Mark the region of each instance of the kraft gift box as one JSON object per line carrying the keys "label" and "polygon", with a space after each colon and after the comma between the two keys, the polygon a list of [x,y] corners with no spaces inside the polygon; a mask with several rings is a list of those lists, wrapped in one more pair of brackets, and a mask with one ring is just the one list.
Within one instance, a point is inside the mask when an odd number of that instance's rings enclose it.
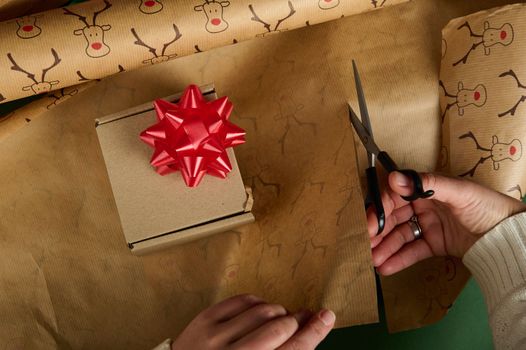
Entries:
{"label": "kraft gift box", "polygon": [[[250,212],[252,205],[252,198],[250,189],[244,186],[233,149],[228,147],[228,156],[233,168],[225,180],[206,175],[197,187],[187,187],[179,171],[161,177],[150,164],[152,149],[139,139],[139,134],[157,121],[153,103],[147,103],[142,105],[114,114],[96,120],[96,129],[127,244],[133,253],[139,255],[169,246],[184,243],[217,233],[226,231],[254,221],[254,215]],[[218,97],[212,84],[200,88],[206,100],[213,100]],[[177,102],[182,92],[162,99],[172,102]]]}

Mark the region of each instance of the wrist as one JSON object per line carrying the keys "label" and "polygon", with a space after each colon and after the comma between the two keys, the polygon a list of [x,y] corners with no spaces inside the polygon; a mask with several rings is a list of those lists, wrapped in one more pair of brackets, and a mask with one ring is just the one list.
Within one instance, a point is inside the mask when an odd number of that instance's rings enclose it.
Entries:
{"label": "wrist", "polygon": [[469,251],[474,244],[482,238],[488,233],[492,231],[503,222],[512,217],[522,213],[526,213],[526,204],[514,199],[510,199],[510,205],[500,218],[501,219],[497,219],[494,225],[484,232],[480,234],[473,234],[469,236],[466,240],[463,245],[464,246],[463,253],[458,257],[463,258],[465,254]]}
{"label": "wrist", "polygon": [[518,200],[513,200],[514,204],[510,209],[510,213],[506,218],[522,213],[526,212],[526,203],[523,202]]}

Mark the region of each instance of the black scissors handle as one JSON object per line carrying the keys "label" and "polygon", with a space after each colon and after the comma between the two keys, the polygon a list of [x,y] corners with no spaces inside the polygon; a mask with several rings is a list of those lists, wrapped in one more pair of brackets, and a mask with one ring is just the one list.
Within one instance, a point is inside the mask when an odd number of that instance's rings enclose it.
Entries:
{"label": "black scissors handle", "polygon": [[385,213],[381,198],[381,195],[378,178],[375,166],[366,169],[366,173],[368,189],[367,197],[366,202],[366,208],[373,204],[377,217],[378,227],[377,234],[380,234],[383,230],[385,226]]}
{"label": "black scissors handle", "polygon": [[387,152],[383,151],[378,154],[378,159],[387,171],[390,173],[394,171],[397,171],[407,176],[412,180],[413,186],[413,193],[408,196],[402,196],[403,199],[409,202],[414,201],[418,199],[423,199],[431,197],[434,194],[433,190],[424,191],[421,177],[415,170],[409,169],[399,169],[395,162],[392,159]]}

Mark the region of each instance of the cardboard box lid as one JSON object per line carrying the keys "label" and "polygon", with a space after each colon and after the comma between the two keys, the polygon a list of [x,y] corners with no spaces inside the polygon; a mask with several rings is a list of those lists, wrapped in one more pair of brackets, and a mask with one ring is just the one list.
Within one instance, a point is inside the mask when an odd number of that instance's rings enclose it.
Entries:
{"label": "cardboard box lid", "polygon": [[[244,212],[247,197],[233,149],[228,148],[228,155],[233,168],[225,180],[210,176],[205,176],[200,185],[194,188],[186,187],[179,172],[160,177],[149,163],[153,150],[139,139],[139,133],[156,122],[156,118],[152,103],[148,103],[110,116],[97,121],[97,131],[124,233],[128,243],[135,243],[176,231],[192,227]],[[206,86],[201,89],[208,99],[218,98],[212,86]],[[164,98],[171,101],[178,100],[180,94]]]}

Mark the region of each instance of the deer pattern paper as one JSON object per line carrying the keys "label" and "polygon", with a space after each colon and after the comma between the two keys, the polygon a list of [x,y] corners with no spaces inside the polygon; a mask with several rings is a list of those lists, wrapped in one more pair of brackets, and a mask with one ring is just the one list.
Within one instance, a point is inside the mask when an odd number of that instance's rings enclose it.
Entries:
{"label": "deer pattern paper", "polygon": [[522,105],[526,100],[526,68],[522,58],[526,52],[526,23],[522,20],[526,14],[526,6],[522,3],[498,9],[484,11],[462,18],[451,21],[443,30],[443,48],[447,48],[443,53],[439,85],[440,102],[443,127],[443,144],[438,167],[456,176],[469,178],[520,200],[524,200],[522,189],[526,187],[526,160],[523,156],[523,144],[526,139],[526,108]]}
{"label": "deer pattern paper", "polygon": [[29,16],[24,16],[16,19],[15,21],[18,27],[16,34],[19,38],[24,39],[29,39],[34,38],[40,35],[42,31],[41,27],[37,26],[37,16],[31,15]]}
{"label": "deer pattern paper", "polygon": [[175,24],[172,24],[173,29],[174,33],[174,37],[170,41],[163,43],[162,49],[160,49],[158,54],[157,49],[145,43],[138,35],[135,28],[131,28],[131,32],[136,39],[134,43],[136,45],[145,47],[149,51],[152,56],[151,58],[142,61],[143,64],[154,64],[166,61],[176,57],[178,55],[174,53],[170,54],[166,54],[166,51],[170,45],[171,45],[181,38],[182,36],[178,28]]}
{"label": "deer pattern paper", "polygon": [[453,63],[453,67],[462,64],[466,64],[470,55],[482,44],[484,53],[486,56],[490,55],[492,47],[500,45],[507,46],[513,42],[514,34],[513,27],[508,23],[503,24],[498,28],[492,28],[487,20],[484,23],[484,29],[480,34],[474,33],[468,21],[465,22],[456,29],[459,30],[466,27],[469,31],[469,35],[473,42],[465,55],[457,61]]}
{"label": "deer pattern paper", "polygon": [[111,50],[104,40],[105,32],[111,29],[111,25],[107,24],[101,25],[96,24],[98,15],[109,9],[112,5],[106,0],[104,2],[105,6],[100,10],[94,12],[91,16],[91,25],[86,17],[78,14],[67,8],[64,8],[64,14],[76,17],[84,24],[84,27],[73,30],[74,35],[79,36],[83,36],[86,41],[86,53],[89,57],[96,58],[106,56]]}
{"label": "deer pattern paper", "polygon": [[219,33],[225,31],[229,26],[223,15],[224,9],[230,5],[230,1],[223,1],[207,0],[202,4],[198,5],[194,7],[194,11],[200,11],[204,13],[206,18],[206,22],[205,29],[210,33]]}
{"label": "deer pattern paper", "polygon": [[[404,0],[358,0],[354,1],[332,0],[199,0],[177,1],[155,0],[94,0],[38,14],[17,18],[0,24],[0,56],[5,58],[0,67],[0,89],[4,102],[31,95],[65,88],[79,83],[78,72],[91,78],[79,81],[95,80],[116,73],[115,67],[125,65],[128,70],[159,63],[172,59],[251,39],[328,21],[408,1]],[[37,67],[35,63],[44,62],[52,49],[60,54],[61,64],[56,63],[47,74],[54,79],[48,81],[45,73],[43,78],[33,71],[47,67]],[[28,87],[28,78],[35,84]],[[31,66],[26,67],[26,62],[33,62]],[[11,66],[18,67],[12,71]]]}
{"label": "deer pattern paper", "polygon": [[340,0],[318,0],[318,5],[320,9],[325,10],[331,9],[336,7],[340,4]]}
{"label": "deer pattern paper", "polygon": [[139,9],[142,13],[147,14],[154,14],[159,12],[163,10],[163,5],[161,1],[159,0],[139,0],[140,2]]}
{"label": "deer pattern paper", "polygon": [[51,91],[53,86],[59,84],[60,80],[47,80],[46,75],[49,71],[58,65],[61,61],[56,51],[52,47],[51,52],[54,60],[52,64],[48,67],[42,68],[41,72],[40,79],[37,79],[37,74],[30,72],[19,66],[20,65],[16,62],[11,53],[8,53],[7,56],[12,65],[11,68],[13,70],[25,74],[27,78],[31,80],[34,83],[22,87],[22,91],[31,91],[35,94],[38,94]]}

